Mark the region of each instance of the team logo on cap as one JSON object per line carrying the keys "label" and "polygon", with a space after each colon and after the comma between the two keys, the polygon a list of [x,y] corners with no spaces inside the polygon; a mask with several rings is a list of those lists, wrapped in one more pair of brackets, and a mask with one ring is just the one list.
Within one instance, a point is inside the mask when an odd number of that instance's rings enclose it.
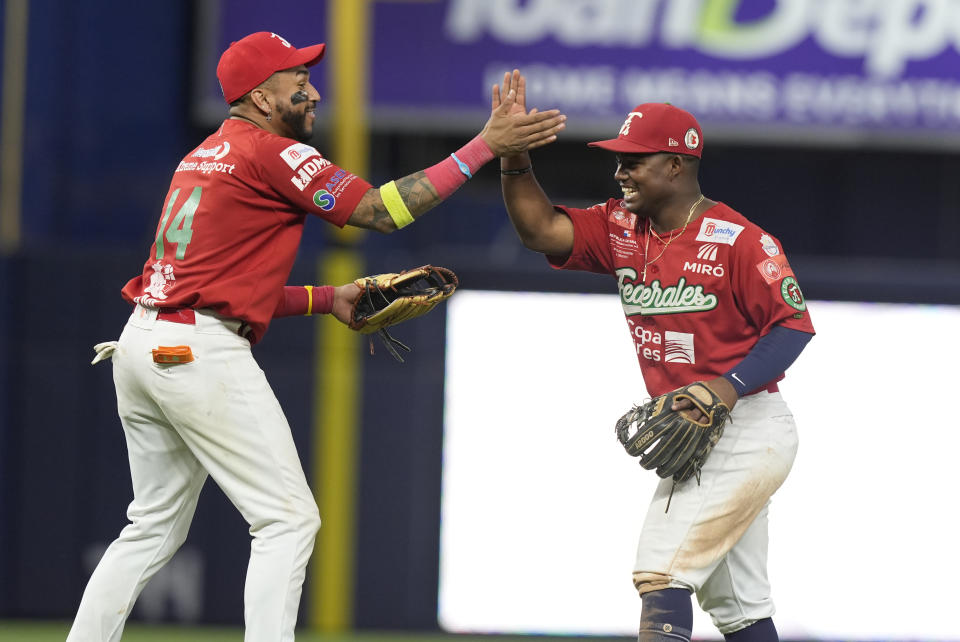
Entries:
{"label": "team logo on cap", "polygon": [[624,136],[628,135],[633,118],[642,118],[643,114],[640,112],[629,112],[626,119],[621,127],[619,131],[618,136]]}
{"label": "team logo on cap", "polygon": [[284,46],[288,48],[292,48],[292,45],[286,40],[282,37],[275,33],[271,32],[270,37],[278,39],[283,45]]}
{"label": "team logo on cap", "polygon": [[700,144],[700,137],[696,129],[691,127],[687,131],[684,137],[684,142],[687,148],[693,150],[698,148]]}

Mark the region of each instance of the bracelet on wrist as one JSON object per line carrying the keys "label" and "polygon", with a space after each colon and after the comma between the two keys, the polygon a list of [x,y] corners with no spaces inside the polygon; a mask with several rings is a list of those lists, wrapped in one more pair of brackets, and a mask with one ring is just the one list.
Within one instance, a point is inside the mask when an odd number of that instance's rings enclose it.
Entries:
{"label": "bracelet on wrist", "polygon": [[511,176],[516,175],[520,175],[528,173],[532,170],[532,166],[527,166],[527,167],[516,169],[501,169],[500,171],[501,175],[507,175]]}

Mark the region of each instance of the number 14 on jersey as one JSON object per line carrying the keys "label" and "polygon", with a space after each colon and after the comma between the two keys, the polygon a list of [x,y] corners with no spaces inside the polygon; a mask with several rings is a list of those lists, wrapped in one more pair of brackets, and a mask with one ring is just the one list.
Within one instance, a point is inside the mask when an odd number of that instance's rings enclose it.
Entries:
{"label": "number 14 on jersey", "polygon": [[171,222],[170,217],[181,190],[177,188],[172,191],[168,199],[164,215],[158,227],[155,241],[157,261],[164,258],[164,239],[172,244],[176,244],[175,258],[179,260],[184,259],[186,250],[192,238],[193,233],[191,228],[194,215],[200,203],[202,189],[199,185],[194,187],[186,201],[181,205]]}

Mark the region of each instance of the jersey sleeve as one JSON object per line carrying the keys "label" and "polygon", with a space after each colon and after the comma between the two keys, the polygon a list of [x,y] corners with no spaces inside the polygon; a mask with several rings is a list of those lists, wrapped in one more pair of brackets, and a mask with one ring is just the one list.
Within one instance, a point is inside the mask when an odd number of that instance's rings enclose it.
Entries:
{"label": "jersey sleeve", "polygon": [[765,335],[776,325],[813,334],[815,330],[801,289],[778,240],[758,227],[750,225],[736,241],[736,260],[733,267],[732,283],[737,304],[743,313],[760,331],[761,336]]}
{"label": "jersey sleeve", "polygon": [[263,179],[275,189],[286,199],[302,210],[320,217],[340,227],[344,226],[364,194],[372,187],[370,183],[325,159],[314,147],[301,143],[294,143],[287,139],[279,139],[267,148],[262,159],[263,167]]}
{"label": "jersey sleeve", "polygon": [[608,211],[616,201],[612,199],[605,203],[598,204],[586,209],[575,208],[558,205],[554,208],[569,217],[574,224],[574,246],[569,257],[557,256],[546,256],[548,261],[552,267],[565,270],[575,270],[609,274],[615,270],[608,235]]}

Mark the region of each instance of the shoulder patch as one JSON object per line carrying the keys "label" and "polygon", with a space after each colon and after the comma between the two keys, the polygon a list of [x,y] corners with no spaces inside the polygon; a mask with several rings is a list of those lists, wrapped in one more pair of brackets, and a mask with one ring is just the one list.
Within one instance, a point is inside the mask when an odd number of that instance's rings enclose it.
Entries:
{"label": "shoulder patch", "polygon": [[767,255],[772,257],[778,255],[780,252],[778,246],[771,236],[765,233],[760,236],[760,243],[763,250]]}
{"label": "shoulder patch", "polygon": [[797,282],[793,277],[785,277],[781,283],[781,295],[784,301],[792,307],[802,312],[806,309],[805,300]]}
{"label": "shoulder patch", "polygon": [[282,150],[279,155],[287,164],[292,169],[297,169],[306,160],[314,156],[321,156],[318,150],[311,146],[301,143],[295,143]]}
{"label": "shoulder patch", "polygon": [[756,265],[757,269],[768,284],[772,284],[777,281],[783,278],[793,276],[794,274],[785,256],[781,254],[779,254],[766,258]]}
{"label": "shoulder patch", "polygon": [[737,238],[744,230],[744,226],[720,219],[710,218],[704,217],[701,221],[700,229],[696,240],[701,241],[706,241],[723,244],[734,245]]}

